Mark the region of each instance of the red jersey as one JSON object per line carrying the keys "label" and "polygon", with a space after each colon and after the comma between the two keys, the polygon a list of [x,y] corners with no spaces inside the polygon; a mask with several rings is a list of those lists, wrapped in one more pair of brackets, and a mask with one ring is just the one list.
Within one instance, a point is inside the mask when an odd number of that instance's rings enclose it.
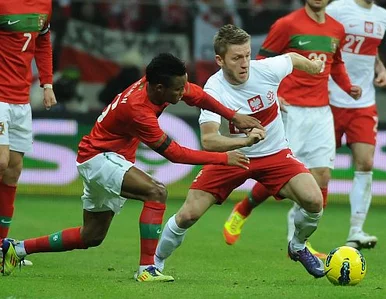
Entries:
{"label": "red jersey", "polygon": [[[144,77],[129,87],[115,98],[111,104],[107,106],[97,120],[89,135],[84,136],[79,145],[77,162],[82,163],[100,153],[105,152],[114,152],[123,156],[129,161],[135,162],[136,151],[140,142],[150,145],[160,141],[166,135],[159,126],[158,119],[162,112],[169,104],[156,105],[149,100],[147,93],[147,81]],[[173,141],[170,143],[160,144],[160,153],[173,162],[195,164],[225,164],[227,160],[226,153],[213,153],[201,151],[196,151],[181,147]],[[191,83],[187,83],[185,87],[185,91],[182,98],[188,105],[192,105],[218,113],[228,119],[232,118],[235,112],[223,106],[209,95],[203,91],[201,87]]]}
{"label": "red jersey", "polygon": [[300,70],[295,70],[282,81],[278,91],[278,95],[283,97],[286,101],[292,105],[303,106],[325,106],[329,104],[328,89],[328,81],[330,73],[333,78],[346,92],[350,92],[351,83],[346,71],[342,60],[340,47],[344,41],[345,35],[344,26],[326,14],[324,23],[320,24],[315,21],[308,16],[304,8],[292,12],[292,13],[276,21],[271,28],[258,54],[257,59],[274,56],[290,52],[296,52],[310,59],[320,59],[325,63],[321,73],[316,75],[312,75]]}
{"label": "red jersey", "polygon": [[29,103],[29,92],[32,81],[32,71],[31,67],[32,59],[35,58],[39,72],[40,82],[43,86],[44,83],[52,84],[52,49],[50,40],[49,25],[48,21],[51,14],[52,5],[51,0],[5,0],[0,2],[0,101],[15,104],[25,104]]}

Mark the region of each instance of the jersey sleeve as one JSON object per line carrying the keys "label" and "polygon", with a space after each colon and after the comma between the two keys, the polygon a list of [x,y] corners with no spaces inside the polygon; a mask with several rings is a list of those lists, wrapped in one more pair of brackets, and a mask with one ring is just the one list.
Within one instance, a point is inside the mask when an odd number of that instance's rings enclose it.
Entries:
{"label": "jersey sleeve", "polygon": [[[202,109],[201,108],[201,113],[199,119],[199,123],[200,125],[207,122],[215,122],[221,124],[221,116],[215,113],[208,110]],[[221,99],[221,97],[218,91],[215,90],[209,82],[208,81],[204,87],[204,91],[206,92],[214,98],[217,99]]]}
{"label": "jersey sleeve", "polygon": [[274,82],[278,84],[288,75],[293,72],[293,66],[291,57],[287,54],[283,54],[285,55],[280,55],[275,57],[269,58],[268,58],[262,62],[267,64],[268,75],[271,82]]}
{"label": "jersey sleeve", "polygon": [[257,59],[262,59],[268,57],[273,57],[282,54],[287,47],[289,42],[289,35],[287,22],[282,17],[272,25],[268,34],[256,58]]}
{"label": "jersey sleeve", "polygon": [[[147,145],[173,163],[177,163],[198,165],[205,164],[216,164],[227,165],[228,157],[226,153],[221,153],[201,151],[191,149],[181,146],[176,142],[170,139],[166,134],[159,126],[158,121],[155,115],[147,114],[142,114],[136,117],[131,127],[132,129],[132,135],[136,136],[139,140]],[[157,143],[156,147],[153,146]]]}
{"label": "jersey sleeve", "polygon": [[236,112],[233,110],[228,108],[223,105],[210,95],[203,90],[202,88],[195,84],[188,82],[185,88],[185,92],[182,99],[184,101],[189,105],[198,107],[204,109],[209,110],[218,114],[229,120],[233,118]]}
{"label": "jersey sleeve", "polygon": [[52,48],[50,35],[49,24],[41,30],[36,40],[35,51],[35,59],[39,74],[40,85],[42,86],[45,84],[52,84],[53,80],[53,65]]}

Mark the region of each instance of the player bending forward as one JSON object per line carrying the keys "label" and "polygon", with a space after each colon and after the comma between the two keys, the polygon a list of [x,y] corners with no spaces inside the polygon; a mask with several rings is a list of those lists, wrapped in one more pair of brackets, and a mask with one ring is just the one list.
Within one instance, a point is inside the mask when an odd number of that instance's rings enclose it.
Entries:
{"label": "player bending forward", "polygon": [[186,66],[179,59],[170,54],[160,54],[152,60],[146,69],[146,76],[129,87],[115,98],[106,108],[98,118],[90,134],[83,137],[79,145],[77,160],[77,167],[84,184],[83,199],[83,227],[68,228],[50,235],[17,242],[11,239],[4,239],[1,248],[4,255],[1,265],[3,274],[8,276],[27,254],[43,252],[55,252],[94,247],[101,244],[107,233],[114,215],[119,213],[126,199],[135,199],[145,202],[139,219],[140,235],[140,260],[138,272],[136,276],[137,281],[174,281],[173,277],[161,273],[154,265],[154,255],[161,228],[167,194],[165,186],[134,166],[136,151],[141,141],[152,149],[171,161],[176,163],[195,164],[217,164],[232,165],[248,169],[249,159],[239,152],[215,153],[193,150],[182,147],[165,134],[160,128],[157,119],[169,104],[175,104],[181,100],[189,104],[214,111],[235,122],[241,128],[258,128],[256,133],[251,133],[257,141],[265,137],[265,131],[255,118],[239,114],[220,104],[196,85],[187,82]]}
{"label": "player bending forward", "polygon": [[207,151],[226,151],[239,148],[250,160],[250,168],[246,170],[230,166],[208,165],[204,166],[191,185],[186,201],[178,212],[167,221],[156,251],[155,261],[156,267],[163,270],[165,261],[182,242],[187,231],[214,203],[221,204],[233,190],[250,178],[257,180],[273,193],[277,199],[290,198],[302,207],[295,214],[295,233],[288,245],[288,255],[295,261],[300,261],[309,273],[317,278],[324,276],[323,262],[308,250],[305,245],[306,240],[316,229],[323,212],[322,205],[322,194],[314,178],[301,162],[294,158],[285,138],[284,129],[277,99],[277,90],[282,79],[292,72],[293,68],[305,71],[311,74],[317,74],[321,71],[323,63],[319,59],[312,61],[295,53],[291,53],[259,61],[250,61],[251,53],[250,36],[243,30],[231,25],[225,25],[217,33],[214,40],[215,60],[222,69],[208,79],[204,89],[221,103],[244,114],[252,115],[261,121],[267,132],[265,140],[253,145],[229,122],[227,132],[230,137],[218,134],[222,117],[214,113],[203,110],[199,119],[202,144]]}

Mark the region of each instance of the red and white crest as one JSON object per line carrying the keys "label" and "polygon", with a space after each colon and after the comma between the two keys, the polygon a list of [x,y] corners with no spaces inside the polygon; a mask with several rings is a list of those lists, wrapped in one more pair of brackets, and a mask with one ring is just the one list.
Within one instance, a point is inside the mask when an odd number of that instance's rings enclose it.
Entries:
{"label": "red and white crest", "polygon": [[274,92],[270,90],[270,92],[269,90],[266,96],[269,101],[269,104],[272,104],[275,100],[275,94]]}
{"label": "red and white crest", "polygon": [[255,112],[260,110],[264,105],[260,95],[258,95],[248,100],[248,103],[250,107],[252,112]]}
{"label": "red and white crest", "polygon": [[365,32],[368,33],[373,33],[374,31],[374,23],[372,22],[367,22],[366,20],[365,25]]}

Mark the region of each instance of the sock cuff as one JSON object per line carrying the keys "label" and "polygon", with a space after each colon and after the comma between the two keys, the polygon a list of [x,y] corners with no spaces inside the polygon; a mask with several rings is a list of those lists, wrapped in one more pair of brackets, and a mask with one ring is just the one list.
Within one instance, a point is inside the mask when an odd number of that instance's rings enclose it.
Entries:
{"label": "sock cuff", "polygon": [[300,211],[304,216],[305,217],[311,220],[319,220],[323,214],[323,209],[319,212],[315,213],[306,211],[305,209],[301,208],[300,207]]}
{"label": "sock cuff", "polygon": [[166,204],[152,201],[145,201],[144,204],[145,207],[158,210],[165,210],[166,208]]}
{"label": "sock cuff", "polygon": [[10,191],[12,191],[16,190],[17,186],[13,186],[6,184],[1,181],[0,182],[0,187],[1,189],[5,188]]}
{"label": "sock cuff", "polygon": [[176,214],[174,214],[168,221],[166,225],[168,226],[171,231],[177,235],[181,235],[185,234],[187,229],[181,228],[177,225],[175,217],[176,217]]}

